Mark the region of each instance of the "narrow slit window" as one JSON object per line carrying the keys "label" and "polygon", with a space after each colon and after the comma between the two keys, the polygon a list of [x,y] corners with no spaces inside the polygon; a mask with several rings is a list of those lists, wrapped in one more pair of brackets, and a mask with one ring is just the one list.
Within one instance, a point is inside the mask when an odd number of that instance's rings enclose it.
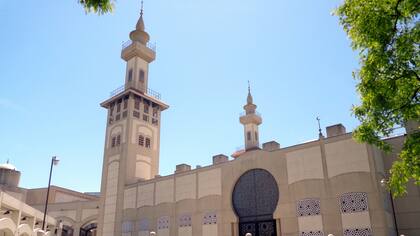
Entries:
{"label": "narrow slit window", "polygon": [[151,146],[151,142],[150,138],[146,138],[145,141],[145,146],[146,148],[150,148]]}
{"label": "narrow slit window", "polygon": [[133,72],[131,68],[128,73],[128,81],[131,82],[132,80]]}
{"label": "narrow slit window", "polygon": [[251,140],[251,132],[248,131],[247,134],[247,139],[248,141]]}
{"label": "narrow slit window", "polygon": [[255,132],[255,140],[258,141],[258,134],[259,133]]}
{"label": "narrow slit window", "polygon": [[128,99],[124,99],[123,105],[123,109],[127,109],[128,105]]}
{"label": "narrow slit window", "polygon": [[138,145],[140,146],[144,146],[144,140],[145,142],[144,137],[143,135],[139,135],[138,141]]}
{"label": "narrow slit window", "polygon": [[115,147],[116,143],[116,137],[112,137],[111,147]]}
{"label": "narrow slit window", "polygon": [[145,81],[145,74],[144,70],[140,69],[139,74],[139,79],[140,83],[144,83]]}
{"label": "narrow slit window", "polygon": [[116,146],[120,146],[121,141],[121,137],[119,134],[116,139]]}
{"label": "narrow slit window", "polygon": [[140,109],[140,99],[136,98],[135,100],[134,107],[137,111],[138,110]]}

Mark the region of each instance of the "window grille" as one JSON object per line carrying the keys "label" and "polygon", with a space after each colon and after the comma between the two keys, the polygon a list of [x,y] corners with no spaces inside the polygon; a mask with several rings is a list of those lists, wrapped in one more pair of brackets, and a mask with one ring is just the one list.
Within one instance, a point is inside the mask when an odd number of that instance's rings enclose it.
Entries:
{"label": "window grille", "polygon": [[217,224],[217,214],[214,212],[208,212],[204,214],[203,219],[203,223],[204,225]]}
{"label": "window grille", "polygon": [[179,217],[179,225],[177,226],[182,227],[191,227],[192,225],[192,218],[191,214],[185,214],[180,216]]}
{"label": "window grille", "polygon": [[297,204],[297,216],[299,217],[306,216],[310,216],[319,215],[320,213],[320,199],[310,198],[308,199],[299,200]]}
{"label": "window grille", "polygon": [[121,142],[121,137],[119,134],[116,139],[116,146],[119,146]]}
{"label": "window grille", "polygon": [[144,146],[144,136],[143,135],[139,135],[138,142],[138,143],[140,146]]}
{"label": "window grille", "polygon": [[151,142],[150,138],[146,138],[145,141],[145,146],[146,148],[150,148],[151,146]]}
{"label": "window grille", "polygon": [[346,193],[342,195],[341,194],[340,201],[341,207],[341,211],[343,214],[347,213],[351,213],[367,211],[368,209],[368,202],[367,193],[361,192],[354,192],[352,193]]}

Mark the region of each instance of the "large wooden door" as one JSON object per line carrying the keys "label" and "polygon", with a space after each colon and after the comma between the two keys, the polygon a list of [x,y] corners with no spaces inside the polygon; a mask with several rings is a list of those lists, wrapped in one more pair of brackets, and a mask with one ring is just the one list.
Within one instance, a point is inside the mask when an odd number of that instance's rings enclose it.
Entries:
{"label": "large wooden door", "polygon": [[253,169],[246,172],[240,177],[235,185],[232,197],[232,202],[234,210],[239,219],[239,236],[244,236],[248,233],[250,233],[254,236],[277,236],[276,223],[273,218],[273,214],[277,206],[279,195],[278,186],[273,176],[268,171],[261,169]]}

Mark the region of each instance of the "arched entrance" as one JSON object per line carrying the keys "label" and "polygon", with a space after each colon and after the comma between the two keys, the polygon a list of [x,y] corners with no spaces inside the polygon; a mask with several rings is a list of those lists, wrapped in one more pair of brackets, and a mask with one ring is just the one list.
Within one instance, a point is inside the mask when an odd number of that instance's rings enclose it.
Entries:
{"label": "arched entrance", "polygon": [[237,182],[234,188],[232,196],[232,203],[236,214],[239,218],[239,235],[244,236],[248,233],[250,233],[254,236],[277,236],[276,227],[276,223],[273,218],[273,214],[276,208],[279,197],[279,192],[277,184],[273,176],[268,171],[261,169],[253,169],[244,173]]}
{"label": "arched entrance", "polygon": [[96,236],[97,230],[97,223],[91,223],[89,224],[84,226],[80,228],[80,236]]}

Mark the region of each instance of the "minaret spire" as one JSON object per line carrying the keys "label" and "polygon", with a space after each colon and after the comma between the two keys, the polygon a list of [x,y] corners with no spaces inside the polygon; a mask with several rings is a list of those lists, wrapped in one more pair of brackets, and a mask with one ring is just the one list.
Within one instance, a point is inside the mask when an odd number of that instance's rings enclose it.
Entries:
{"label": "minaret spire", "polygon": [[141,2],[141,8],[140,15],[142,18],[143,14],[144,4],[143,0]]}
{"label": "minaret spire", "polygon": [[253,98],[251,94],[251,90],[249,80],[248,82],[248,90],[247,101],[246,105],[244,105],[245,114],[240,117],[240,123],[244,125],[244,128],[245,150],[259,149],[259,137],[258,126],[262,123],[262,119],[261,117],[256,111],[257,106],[253,103]]}
{"label": "minaret spire", "polygon": [[143,44],[147,44],[150,38],[149,34],[145,31],[145,26],[143,18],[144,8],[144,4],[142,0],[141,3],[141,7],[139,20],[138,20],[136,25],[136,29],[130,33],[130,38],[132,41],[136,41],[141,43]]}

